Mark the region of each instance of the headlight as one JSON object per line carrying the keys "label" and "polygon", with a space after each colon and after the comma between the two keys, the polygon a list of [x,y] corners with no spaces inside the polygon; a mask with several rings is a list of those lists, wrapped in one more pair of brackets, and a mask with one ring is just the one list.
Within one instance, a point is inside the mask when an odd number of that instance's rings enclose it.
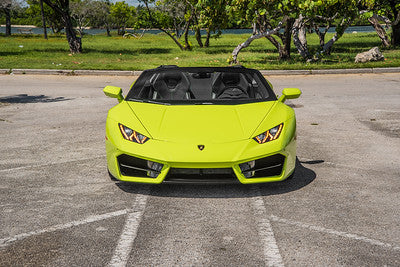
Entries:
{"label": "headlight", "polygon": [[137,132],[121,124],[119,124],[119,127],[123,137],[127,140],[132,141],[137,143],[142,144],[149,140],[149,138],[144,135]]}
{"label": "headlight", "polygon": [[260,144],[262,144],[270,141],[275,140],[279,137],[283,127],[283,123],[279,124],[281,125],[276,126],[265,132],[253,138],[256,141]]}

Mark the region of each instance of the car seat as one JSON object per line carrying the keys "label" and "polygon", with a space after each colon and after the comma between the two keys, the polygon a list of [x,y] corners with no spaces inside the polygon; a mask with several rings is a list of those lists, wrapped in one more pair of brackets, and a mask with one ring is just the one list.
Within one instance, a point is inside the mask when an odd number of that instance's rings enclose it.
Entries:
{"label": "car seat", "polygon": [[154,90],[152,98],[155,99],[176,100],[189,99],[193,98],[193,94],[190,91],[190,81],[184,73],[180,72],[163,72],[157,74],[157,76],[153,79],[152,84]]}
{"label": "car seat", "polygon": [[212,98],[221,99],[240,99],[249,98],[249,89],[250,85],[242,73],[237,73],[226,72],[222,73],[218,73],[215,77],[213,82],[212,89],[213,93]]}

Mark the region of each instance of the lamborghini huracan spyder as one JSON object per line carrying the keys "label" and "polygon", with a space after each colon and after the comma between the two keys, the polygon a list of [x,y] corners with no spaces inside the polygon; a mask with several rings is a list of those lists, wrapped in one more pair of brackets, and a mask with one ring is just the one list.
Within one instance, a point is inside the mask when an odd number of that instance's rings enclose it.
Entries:
{"label": "lamborghini huracan spyder", "polygon": [[271,85],[257,70],[240,67],[191,67],[161,66],[143,72],[133,85],[124,99],[121,88],[110,86],[104,87],[104,93],[110,97],[117,98],[120,103],[109,110],[106,125],[106,148],[108,169],[111,176],[122,181],[148,183],[176,182],[181,183],[216,183],[239,182],[245,184],[282,181],[294,173],[296,157],[296,122],[294,110],[283,103],[287,99],[299,98],[301,91],[296,88],[286,88],[278,99],[273,91]]}

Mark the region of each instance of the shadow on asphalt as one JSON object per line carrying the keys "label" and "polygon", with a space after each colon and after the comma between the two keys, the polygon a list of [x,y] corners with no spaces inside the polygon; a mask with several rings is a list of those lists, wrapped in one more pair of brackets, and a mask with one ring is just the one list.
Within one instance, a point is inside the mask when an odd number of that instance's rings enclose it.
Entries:
{"label": "shadow on asphalt", "polygon": [[0,97],[0,102],[3,103],[12,103],[10,104],[19,103],[44,103],[57,102],[71,100],[71,98],[58,97],[52,98],[48,96],[42,95],[34,95],[21,94],[17,95],[3,97]]}
{"label": "shadow on asphalt", "polygon": [[[313,170],[306,167],[297,159],[296,162],[296,169],[293,177],[281,182],[257,184],[258,185],[226,184],[202,184],[198,185],[194,184],[170,184],[150,185],[133,183],[117,182],[116,185],[125,192],[136,194],[148,194],[152,196],[163,197],[194,198],[239,198],[254,197],[259,195],[263,196],[283,194],[298,190],[308,185],[314,181],[316,177],[316,174]],[[316,161],[304,162],[304,164],[315,164],[322,163],[322,160],[314,160]]]}

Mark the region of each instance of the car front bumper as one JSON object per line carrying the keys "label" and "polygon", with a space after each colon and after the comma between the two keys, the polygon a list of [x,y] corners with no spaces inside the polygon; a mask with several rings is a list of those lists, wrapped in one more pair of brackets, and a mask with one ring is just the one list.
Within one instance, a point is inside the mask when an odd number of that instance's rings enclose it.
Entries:
{"label": "car front bumper", "polygon": [[[296,155],[296,141],[294,135],[289,142],[277,142],[273,144],[257,144],[252,140],[247,140],[230,144],[225,144],[220,147],[210,144],[205,146],[204,152],[189,145],[168,143],[154,140],[152,146],[161,148],[154,152],[153,148],[140,150],[145,146],[123,140],[124,144],[123,149],[111,140],[106,140],[107,161],[109,172],[117,179],[122,181],[154,184],[167,183],[226,183],[239,182],[243,184],[249,184],[282,181],[289,177],[295,169]],[[188,154],[188,148],[193,150]]]}

